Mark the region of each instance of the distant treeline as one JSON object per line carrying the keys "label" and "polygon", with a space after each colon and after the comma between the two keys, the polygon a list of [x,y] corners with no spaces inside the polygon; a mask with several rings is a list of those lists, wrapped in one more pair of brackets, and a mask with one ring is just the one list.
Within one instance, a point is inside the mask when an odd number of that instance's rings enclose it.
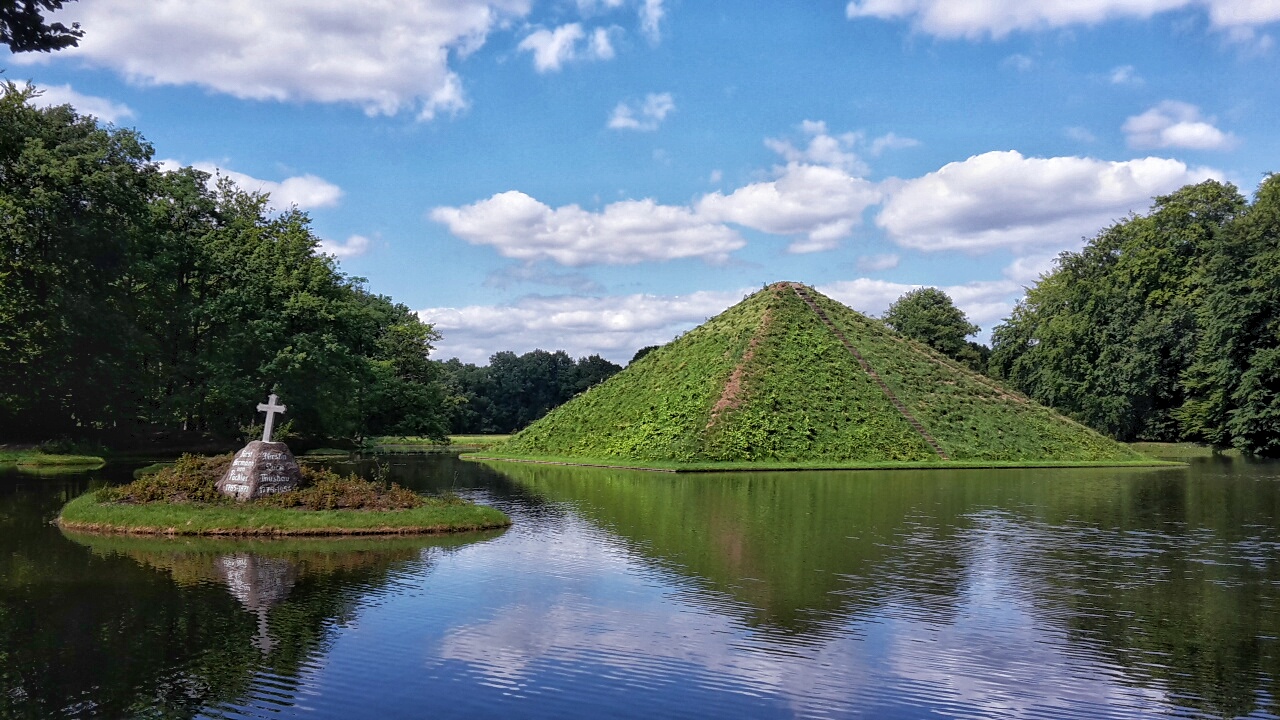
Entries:
{"label": "distant treeline", "polygon": [[274,389],[288,405],[286,419],[296,433],[315,438],[354,438],[374,434],[444,435],[446,428],[436,368],[427,357],[437,334],[406,307],[365,289],[362,280],[341,274],[332,258],[317,254],[318,241],[304,212],[270,213],[264,196],[242,191],[224,178],[211,190],[208,175],[190,168],[165,173],[152,161],[153,149],[135,130],[107,128],[65,106],[37,110],[28,103],[34,91],[8,83],[0,85],[0,439],[89,438],[112,444],[169,437],[239,438],[256,417],[254,407]]}
{"label": "distant treeline", "polygon": [[454,359],[439,364],[446,400],[449,430],[455,434],[508,433],[521,429],[579,393],[619,372],[622,368],[596,354],[576,361],[563,351],[536,350],[519,356],[512,352],[501,352],[491,355],[488,366],[479,366]]}
{"label": "distant treeline", "polygon": [[1080,251],[1060,254],[1054,269],[1029,290],[1007,321],[994,329],[989,370],[1029,395],[1121,440],[1196,440],[1266,456],[1280,456],[1280,175],[1271,175],[1262,182],[1251,205],[1233,185],[1209,181],[1157,198],[1149,215],[1130,217],[1101,232]]}

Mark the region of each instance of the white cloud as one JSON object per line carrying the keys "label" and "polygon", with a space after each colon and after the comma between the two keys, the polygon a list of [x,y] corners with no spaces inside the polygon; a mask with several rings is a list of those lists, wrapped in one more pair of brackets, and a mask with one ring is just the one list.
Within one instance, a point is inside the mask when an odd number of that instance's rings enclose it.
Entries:
{"label": "white cloud", "polygon": [[944,166],[940,170],[903,182],[890,193],[875,221],[901,246],[929,251],[954,249],[978,251],[1001,247],[1020,248],[1068,245],[1093,234],[1131,212],[1145,210],[1154,196],[1172,191],[1184,185],[1222,176],[1215,170],[1189,167],[1178,160],[1151,157],[1119,162],[1076,157],[1026,158],[1016,151],[989,152]]}
{"label": "white cloud", "polygon": [[1125,65],[1113,68],[1109,75],[1109,80],[1112,84],[1121,85],[1140,85],[1145,82],[1143,78],[1136,73],[1136,69],[1131,65]]}
{"label": "white cloud", "polygon": [[360,235],[352,235],[344,242],[322,240],[317,249],[318,253],[330,255],[338,259],[342,259],[360,256],[366,253],[370,246],[370,239]]}
{"label": "white cloud", "polygon": [[623,6],[625,0],[577,0],[577,4],[580,14],[588,15],[607,10],[613,10]]}
{"label": "white cloud", "polygon": [[711,262],[723,262],[731,252],[744,246],[745,242],[731,229],[702,217],[686,207],[660,205],[650,199],[621,201],[607,206],[600,212],[589,212],[574,204],[554,209],[521,192],[508,191],[460,208],[440,207],[431,212],[432,219],[446,225],[453,234],[473,244],[494,246],[503,256],[530,261],[548,259],[564,265],[577,266],[592,264],[629,264],[685,258],[699,258]]}
{"label": "white cloud", "polygon": [[609,31],[604,28],[596,28],[593,32],[588,47],[588,55],[594,59],[605,60],[613,59],[616,54],[612,44]]}
{"label": "white cloud", "polygon": [[[243,99],[354,103],[370,114],[392,114],[415,108],[423,119],[466,107],[459,77],[449,68],[450,55],[465,55],[479,48],[493,28],[529,12],[531,0],[441,0],[408,4],[391,0],[367,0],[357,3],[340,0],[206,0],[197,4],[182,0],[100,0],[69,5],[59,16],[60,21],[77,21],[90,30],[78,47],[57,53],[113,70],[141,84],[179,85],[194,84]],[[15,63],[48,62],[46,57],[14,56]]]}
{"label": "white cloud", "polygon": [[1005,58],[1001,63],[1003,66],[1011,68],[1020,72],[1028,72],[1035,67],[1035,60],[1026,54],[1016,53]]}
{"label": "white cloud", "polygon": [[1069,2],[1027,2],[1023,0],[851,0],[846,7],[846,15],[851,19],[868,17],[886,20],[909,19],[916,30],[940,37],[1001,38],[1015,31],[1034,31],[1078,25],[1092,25],[1120,18],[1148,18],[1158,13],[1176,10],[1202,9],[1206,11],[1213,26],[1219,28],[1262,25],[1280,20],[1280,4],[1272,0],[1073,0]]}
{"label": "white cloud", "polygon": [[[289,177],[281,181],[264,180],[207,162],[199,162],[191,164],[195,168],[211,175],[208,183],[210,188],[216,187],[217,177],[221,175],[232,180],[241,190],[269,194],[269,206],[277,210],[284,210],[295,204],[299,209],[306,210],[336,206],[344,193],[340,187],[320,177],[311,174]],[[185,165],[175,160],[163,159],[158,162],[165,171],[177,170]]]}
{"label": "white cloud", "polygon": [[1017,258],[1006,267],[1003,272],[1005,277],[1023,286],[1028,286],[1037,282],[1042,275],[1052,271],[1058,255],[1054,253],[1041,254]]}
{"label": "white cloud", "polygon": [[1072,126],[1065,128],[1064,133],[1067,137],[1078,142],[1088,144],[1096,142],[1096,136],[1086,128],[1079,126]]}
{"label": "white cloud", "polygon": [[723,179],[723,172],[718,169],[713,169],[709,176],[709,182],[712,184],[719,184]]}
{"label": "white cloud", "polygon": [[805,235],[804,239],[796,241],[789,249],[797,254],[831,249],[860,223],[864,210],[880,200],[880,191],[874,183],[852,176],[840,168],[791,163],[781,170],[777,179],[744,186],[727,195],[717,192],[706,195],[697,204],[698,215],[715,221],[732,223],[777,235]]}
{"label": "white cloud", "polygon": [[[589,38],[580,23],[568,23],[552,30],[540,29],[533,32],[518,44],[518,49],[531,53],[535,69],[540,73],[556,72],[562,69],[565,63],[576,60],[610,60],[616,55],[607,29],[601,28],[594,30]],[[588,39],[583,50],[579,47],[584,38]]]}
{"label": "white cloud", "polygon": [[643,104],[636,107],[621,101],[615,108],[608,122],[607,126],[612,129],[622,129],[642,131],[654,131],[669,114],[675,110],[675,104],[671,93],[648,93]]}
{"label": "white cloud", "polygon": [[808,163],[836,168],[861,175],[865,175],[869,172],[867,167],[854,151],[855,147],[862,143],[862,134],[850,132],[832,136],[829,132],[825,122],[804,120],[799,127],[808,142],[802,147],[798,147],[789,140],[772,138],[766,138],[765,144],[790,164]]}
{"label": "white cloud", "polygon": [[[467,242],[494,246],[505,256],[530,261],[548,259],[565,265],[618,264],[695,257],[718,263],[746,243],[727,223],[772,234],[796,237],[787,250],[795,254],[831,250],[861,222],[865,210],[883,197],[877,184],[850,174],[847,169],[861,164],[848,148],[865,142],[860,134],[830,135],[824,123],[807,121],[802,127],[809,142],[801,148],[781,139],[767,142],[789,162],[773,169],[774,179],[746,185],[726,195],[718,191],[703,196],[689,207],[661,205],[651,200],[618,202],[595,214],[574,205],[553,209],[520,192],[512,190],[461,208],[436,208],[431,216]],[[650,95],[641,114],[657,121],[674,107],[668,94]],[[889,134],[878,140],[882,147],[902,147],[914,141]],[[654,159],[667,162],[666,151],[656,150]],[[641,123],[632,110],[625,122]]]}
{"label": "white cloud", "polygon": [[464,361],[481,363],[498,350],[513,350],[520,353],[536,349],[562,349],[576,357],[598,353],[616,362],[625,364],[639,347],[668,342],[680,333],[701,323],[740,300],[748,291],[729,292],[699,292],[686,295],[664,296],[642,294],[607,297],[581,296],[529,297],[507,306],[471,306],[459,308],[429,308],[417,312],[423,320],[434,324],[443,336],[437,347],[437,358],[458,357]]}
{"label": "white cloud", "polygon": [[867,255],[859,256],[856,263],[859,270],[863,272],[876,272],[896,268],[900,262],[900,256],[896,254],[878,254],[876,255]]}
{"label": "white cloud", "polygon": [[1258,57],[1268,55],[1274,46],[1274,38],[1269,34],[1263,33],[1250,26],[1235,26],[1224,29],[1223,35],[1225,42],[1239,50],[1244,57]]}
{"label": "white cloud", "polygon": [[585,35],[582,26],[577,23],[569,23],[553,30],[540,29],[532,33],[519,43],[519,49],[531,52],[536,70],[541,73],[551,72],[560,70],[565,62],[573,59],[576,55],[576,45]]}
{"label": "white cloud", "polygon": [[663,0],[643,0],[639,12],[641,31],[653,42],[657,42],[661,36],[661,23],[665,15]]}
{"label": "white cloud", "polygon": [[872,140],[869,147],[869,152],[873,157],[877,157],[881,155],[887,150],[893,150],[910,148],[919,146],[920,142],[915,139],[907,137],[899,136],[891,132]]}
{"label": "white cloud", "polygon": [[[134,112],[126,105],[101,97],[81,94],[68,85],[36,86],[40,94],[31,100],[30,104],[35,107],[51,107],[70,104],[80,115],[90,115],[108,123],[115,123],[125,118],[134,117]],[[28,83],[20,81],[15,84],[20,88],[28,87]]]}
{"label": "white cloud", "polygon": [[1199,108],[1190,104],[1174,101],[1164,101],[1140,115],[1129,117],[1123,126],[1129,146],[1136,148],[1167,148],[1171,147],[1204,150],[1230,149],[1235,143],[1235,138],[1212,125],[1212,118],[1207,120],[1201,117]]}

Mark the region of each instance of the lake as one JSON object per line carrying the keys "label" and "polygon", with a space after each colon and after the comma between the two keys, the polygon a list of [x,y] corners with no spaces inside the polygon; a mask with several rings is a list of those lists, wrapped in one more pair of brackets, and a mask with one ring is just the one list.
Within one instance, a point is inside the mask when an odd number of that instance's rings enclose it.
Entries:
{"label": "lake", "polygon": [[397,482],[424,491],[451,490],[509,512],[515,523],[508,531],[447,537],[283,540],[180,540],[70,535],[49,524],[63,502],[97,483],[127,480],[132,466],[48,476],[0,471],[0,717],[498,718],[707,717],[1041,718],[1274,717],[1280,713],[1280,464],[1204,459],[1185,469],[904,471],[679,475],[508,464],[486,466],[437,455],[392,457],[383,467]]}

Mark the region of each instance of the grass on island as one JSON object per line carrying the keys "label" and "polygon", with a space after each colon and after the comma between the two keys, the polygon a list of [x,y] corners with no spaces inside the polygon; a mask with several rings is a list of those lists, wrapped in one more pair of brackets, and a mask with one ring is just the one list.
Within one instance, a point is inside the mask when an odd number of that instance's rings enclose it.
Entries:
{"label": "grass on island", "polygon": [[47,453],[37,448],[16,450],[0,449],[0,465],[13,465],[31,467],[89,466],[105,464],[104,457],[88,455]]}
{"label": "grass on island", "polygon": [[473,451],[488,448],[506,441],[511,436],[504,434],[492,435],[449,435],[445,443],[433,438],[409,436],[383,436],[371,438],[366,444],[367,448],[378,453],[404,454],[419,453]]}
{"label": "grass on island", "polygon": [[1222,457],[1242,457],[1242,452],[1235,448],[1217,449],[1211,446],[1188,442],[1140,442],[1127,443],[1129,447],[1147,456],[1164,459],[1184,459]]}
{"label": "grass on island", "polygon": [[681,463],[656,461],[638,461],[621,458],[597,458],[507,455],[490,452],[462,454],[461,459],[489,463],[513,462],[678,473],[692,473],[778,471],[894,470],[916,470],[929,469],[950,470],[973,469],[1151,467],[1183,467],[1186,463],[1171,460],[1146,458],[1123,460],[1040,460],[995,461],[975,460],[887,461],[865,462],[797,461],[706,462]]}
{"label": "grass on island", "polygon": [[230,454],[211,458],[185,455],[175,464],[124,485],[103,488],[74,499],[63,508],[58,523],[69,530],[182,535],[321,535],[456,532],[507,527],[511,519],[495,508],[477,505],[453,495],[426,497],[394,484],[385,486],[353,476],[341,477],[327,469],[303,466],[303,486],[297,490],[239,503],[217,491],[215,484],[232,460]]}
{"label": "grass on island", "polygon": [[[1152,464],[1152,459],[1021,396],[809,288],[807,294],[881,377],[893,398],[871,377],[833,331],[786,282],[763,289],[563,405],[502,444],[480,451],[486,457],[545,459],[626,467],[705,469],[941,467],[1023,467]],[[894,396],[952,460],[945,463],[893,402]]]}

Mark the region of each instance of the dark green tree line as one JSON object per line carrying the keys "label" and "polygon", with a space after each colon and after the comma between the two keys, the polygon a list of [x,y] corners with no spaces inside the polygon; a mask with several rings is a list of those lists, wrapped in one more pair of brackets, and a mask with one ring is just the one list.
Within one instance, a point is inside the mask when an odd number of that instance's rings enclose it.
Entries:
{"label": "dark green tree line", "polygon": [[1157,198],[1149,215],[1129,217],[1098,234],[1080,252],[1062,253],[1052,271],[1031,288],[1006,321],[994,330],[990,370],[1031,396],[1121,440],[1199,440],[1256,454],[1280,455],[1280,349],[1280,279],[1275,268],[1280,263],[1279,178],[1273,175],[1263,182],[1252,205],[1232,185],[1209,181]]}
{"label": "dark green tree line", "polygon": [[581,392],[619,372],[622,368],[596,354],[576,361],[563,351],[550,352],[539,349],[519,356],[509,351],[494,354],[486,367],[463,363],[455,358],[440,364],[443,385],[448,398],[450,431],[459,434],[486,433],[510,433],[523,428]]}
{"label": "dark green tree line", "polygon": [[206,174],[189,168],[163,173],[152,161],[152,148],[135,131],[103,127],[66,106],[37,110],[28,103],[34,91],[7,84],[0,99],[0,425],[7,437],[100,437],[115,441],[178,433],[229,439],[255,419],[253,407],[272,389],[287,401],[294,429],[313,438],[357,438],[371,434],[408,433],[441,436],[445,430],[442,399],[429,353],[438,335],[405,306],[367,291],[362,280],[343,275],[332,258],[320,254],[307,216],[296,209],[272,215],[264,195],[243,192],[224,178],[211,190]]}

